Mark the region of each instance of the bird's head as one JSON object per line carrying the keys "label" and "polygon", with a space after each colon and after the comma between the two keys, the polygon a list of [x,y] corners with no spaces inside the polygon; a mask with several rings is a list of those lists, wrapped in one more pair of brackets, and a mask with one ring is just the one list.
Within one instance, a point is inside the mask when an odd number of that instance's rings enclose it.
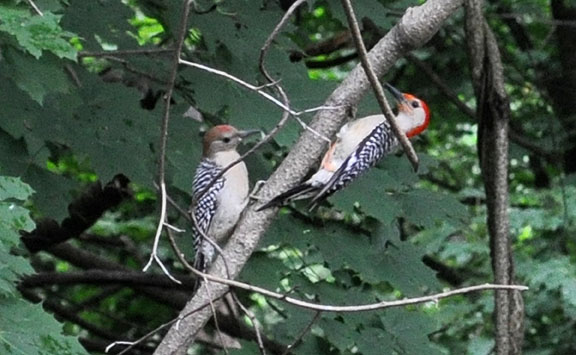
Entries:
{"label": "bird's head", "polygon": [[238,130],[234,127],[229,125],[217,125],[206,132],[203,139],[203,156],[211,156],[219,152],[235,150],[238,145],[242,140],[244,138],[250,135],[261,132],[258,130]]}
{"label": "bird's head", "polygon": [[430,119],[430,113],[427,103],[411,94],[401,92],[389,84],[385,84],[385,86],[389,92],[393,95],[397,102],[398,114],[396,120],[401,130],[410,138],[423,132],[428,127]]}

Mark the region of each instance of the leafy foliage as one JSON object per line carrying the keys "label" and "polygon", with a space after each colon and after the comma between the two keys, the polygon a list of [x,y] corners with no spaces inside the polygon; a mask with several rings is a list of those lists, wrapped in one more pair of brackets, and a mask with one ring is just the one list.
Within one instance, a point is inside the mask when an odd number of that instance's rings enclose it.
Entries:
{"label": "leafy foliage", "polygon": [[37,59],[39,59],[43,51],[50,52],[60,58],[76,59],[76,51],[68,40],[75,34],[63,30],[59,24],[61,16],[48,12],[42,16],[30,16],[29,9],[11,4],[0,4],[0,31],[13,36],[17,41],[19,46]]}
{"label": "leafy foliage", "polygon": [[0,320],[0,326],[3,330],[0,339],[0,344],[6,354],[28,354],[32,355],[59,354],[67,355],[86,354],[85,351],[75,338],[58,334],[54,330],[62,327],[53,317],[45,313],[39,305],[34,305],[18,298],[14,297],[9,299],[4,298],[0,299],[0,310],[4,316]]}
{"label": "leafy foliage", "polygon": [[3,315],[0,320],[0,346],[5,354],[82,354],[86,353],[74,337],[65,336],[60,333],[61,325],[50,315],[44,312],[40,306],[29,303],[20,298],[15,286],[16,281],[24,275],[34,272],[28,260],[23,257],[12,252],[19,244],[19,230],[31,231],[35,226],[27,209],[21,206],[22,201],[27,200],[33,192],[29,185],[22,182],[19,178],[0,176],[0,311]]}
{"label": "leafy foliage", "polygon": [[30,231],[34,228],[34,224],[29,215],[29,211],[19,205],[18,201],[26,200],[33,192],[29,186],[23,183],[17,178],[0,176],[0,234],[2,237],[0,240],[0,260],[2,260],[0,271],[0,297],[15,296],[16,290],[14,283],[23,275],[32,273],[34,271],[24,257],[11,254],[10,250],[19,244],[19,237],[18,230],[25,230]]}

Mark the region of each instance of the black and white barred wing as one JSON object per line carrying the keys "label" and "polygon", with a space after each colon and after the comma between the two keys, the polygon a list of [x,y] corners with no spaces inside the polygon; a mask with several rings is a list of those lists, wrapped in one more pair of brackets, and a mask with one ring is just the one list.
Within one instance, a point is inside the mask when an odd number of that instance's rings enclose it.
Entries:
{"label": "black and white barred wing", "polygon": [[213,183],[214,180],[221,170],[217,165],[212,162],[207,160],[202,160],[196,171],[193,183],[193,198],[192,213],[196,222],[193,231],[195,254],[194,267],[200,271],[205,272],[210,263],[214,254],[214,248],[209,241],[204,240],[204,236],[208,233],[211,222],[216,212],[217,206],[218,195],[224,184],[224,178],[220,177]]}
{"label": "black and white barred wing", "polygon": [[311,204],[312,208],[320,201],[346,186],[367,170],[375,165],[382,157],[390,152],[397,144],[397,140],[390,128],[388,122],[383,122],[374,128],[370,134],[357,146],[355,151],[346,159],[319,193],[312,199]]}

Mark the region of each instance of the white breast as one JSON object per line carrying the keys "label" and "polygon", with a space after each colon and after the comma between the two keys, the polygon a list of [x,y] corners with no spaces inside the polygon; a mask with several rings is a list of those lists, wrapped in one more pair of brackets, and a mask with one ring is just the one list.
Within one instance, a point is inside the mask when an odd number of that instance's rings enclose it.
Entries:
{"label": "white breast", "polygon": [[335,165],[340,166],[348,156],[354,152],[356,148],[369,133],[377,126],[385,120],[384,115],[373,115],[358,119],[354,121],[350,122],[343,126],[337,135],[337,139],[333,159]]}
{"label": "white breast", "polygon": [[[230,169],[224,174],[225,182],[223,187],[218,194],[217,201],[218,206],[209,229],[209,234],[216,242],[221,243],[225,241],[230,235],[248,201],[249,187],[248,175],[246,166],[244,162],[240,162]],[[223,152],[217,153],[215,159],[222,168],[239,158],[239,154],[234,151],[232,152]]]}

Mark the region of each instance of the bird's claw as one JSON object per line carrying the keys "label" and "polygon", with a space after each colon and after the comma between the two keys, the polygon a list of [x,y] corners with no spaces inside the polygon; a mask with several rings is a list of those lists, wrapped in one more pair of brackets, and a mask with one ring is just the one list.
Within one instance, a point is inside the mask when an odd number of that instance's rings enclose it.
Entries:
{"label": "bird's claw", "polygon": [[259,196],[258,197],[258,193],[262,187],[266,182],[266,180],[258,180],[255,184],[253,189],[249,195],[249,199],[259,201],[263,198]]}

